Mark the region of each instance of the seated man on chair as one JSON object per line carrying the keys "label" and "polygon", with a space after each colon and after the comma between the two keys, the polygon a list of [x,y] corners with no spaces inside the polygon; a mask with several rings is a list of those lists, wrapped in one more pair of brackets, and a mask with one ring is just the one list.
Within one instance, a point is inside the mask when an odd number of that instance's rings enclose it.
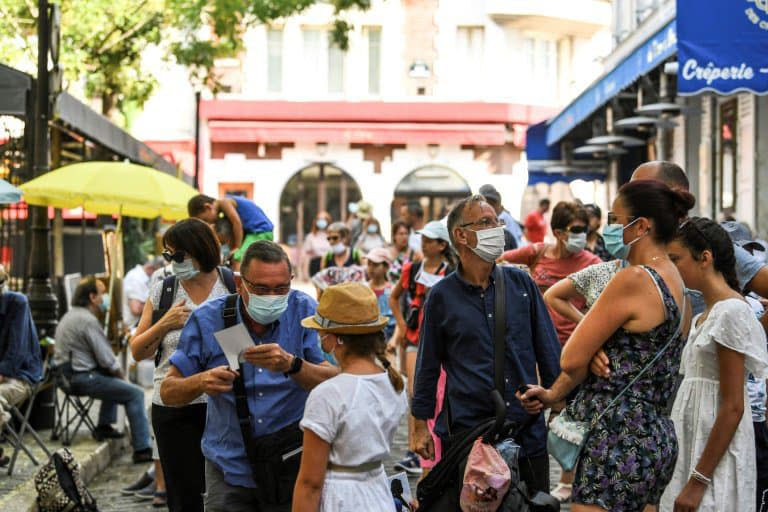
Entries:
{"label": "seated man on chair", "polygon": [[98,422],[94,436],[97,440],[123,436],[110,425],[116,421],[118,403],[124,405],[130,426],[134,463],[151,462],[152,458],[148,421],[145,413],[143,389],[125,381],[120,365],[112,350],[110,342],[105,335],[98,315],[109,308],[109,300],[104,283],[90,276],[82,280],[74,292],[71,309],[62,317],[56,330],[56,342],[55,361],[57,366],[71,364],[71,384],[76,393],[102,400]]}
{"label": "seated man on chair", "polygon": [[[33,323],[27,299],[23,294],[5,290],[5,282],[8,277],[4,267],[0,264],[0,430],[11,418],[10,409],[23,403],[31,394],[31,386],[42,379],[42,363],[41,352],[36,330]],[[0,448],[0,466],[7,464],[8,460]]]}

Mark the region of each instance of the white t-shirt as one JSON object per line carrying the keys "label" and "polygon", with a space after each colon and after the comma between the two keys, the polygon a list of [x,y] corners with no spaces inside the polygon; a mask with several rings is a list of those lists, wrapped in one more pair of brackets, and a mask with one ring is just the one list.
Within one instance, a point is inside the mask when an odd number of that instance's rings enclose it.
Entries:
{"label": "white t-shirt", "polygon": [[311,391],[306,402],[304,416],[300,424],[302,429],[309,429],[331,445],[329,459],[331,463],[346,466],[355,466],[374,461],[383,461],[388,457],[393,439],[401,418],[408,407],[405,392],[397,393],[391,383],[387,373],[383,373],[371,375],[355,375],[343,373],[320,384]]}
{"label": "white t-shirt", "polygon": [[129,327],[133,327],[137,322],[140,317],[131,314],[129,300],[136,300],[145,303],[149,295],[149,282],[150,278],[146,273],[142,265],[138,264],[126,274],[123,281],[123,316],[124,324]]}

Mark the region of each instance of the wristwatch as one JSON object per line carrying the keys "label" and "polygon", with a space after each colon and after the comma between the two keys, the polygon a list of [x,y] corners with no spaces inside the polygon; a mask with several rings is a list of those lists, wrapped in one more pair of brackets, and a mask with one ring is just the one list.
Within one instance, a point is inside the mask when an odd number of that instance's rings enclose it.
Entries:
{"label": "wristwatch", "polygon": [[290,367],[287,372],[284,373],[285,377],[298,373],[301,369],[304,361],[301,357],[295,356],[294,357]]}

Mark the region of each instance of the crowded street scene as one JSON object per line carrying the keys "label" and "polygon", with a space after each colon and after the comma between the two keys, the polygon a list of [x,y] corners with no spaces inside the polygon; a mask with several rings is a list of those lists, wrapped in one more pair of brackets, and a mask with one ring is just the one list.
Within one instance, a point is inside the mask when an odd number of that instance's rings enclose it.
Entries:
{"label": "crowded street scene", "polygon": [[0,0],[0,511],[6,512],[289,512],[768,512],[768,0]]}

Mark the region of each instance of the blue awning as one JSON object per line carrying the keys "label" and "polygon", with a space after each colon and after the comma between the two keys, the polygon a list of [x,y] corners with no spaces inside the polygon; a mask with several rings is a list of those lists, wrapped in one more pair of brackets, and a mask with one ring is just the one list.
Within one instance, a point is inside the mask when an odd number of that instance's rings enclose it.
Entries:
{"label": "blue awning", "polygon": [[[549,123],[546,142],[549,146],[558,142],[576,126],[587,118],[622,90],[634,82],[637,78],[653,69],[677,51],[677,41],[676,22],[673,20],[634,51],[611,71],[602,77],[579,96]],[[700,6],[703,11],[707,8]]]}
{"label": "blue awning", "polygon": [[557,172],[535,171],[529,170],[528,177],[528,186],[540,183],[552,184],[558,182],[563,182],[570,183],[577,180],[592,181],[605,181],[606,175],[603,173],[597,172],[561,173]]}
{"label": "blue awning", "polygon": [[750,0],[746,2],[736,2],[732,0],[709,0],[704,6],[700,0],[677,0],[677,12],[679,36],[678,94],[689,95],[708,90],[723,94],[748,91],[757,94],[768,94],[768,3],[764,0]]}
{"label": "blue awning", "polygon": [[560,160],[561,156],[559,145],[547,145],[547,133],[548,129],[546,120],[541,122],[527,127],[526,140],[526,153],[528,161],[535,160],[555,161]]}

